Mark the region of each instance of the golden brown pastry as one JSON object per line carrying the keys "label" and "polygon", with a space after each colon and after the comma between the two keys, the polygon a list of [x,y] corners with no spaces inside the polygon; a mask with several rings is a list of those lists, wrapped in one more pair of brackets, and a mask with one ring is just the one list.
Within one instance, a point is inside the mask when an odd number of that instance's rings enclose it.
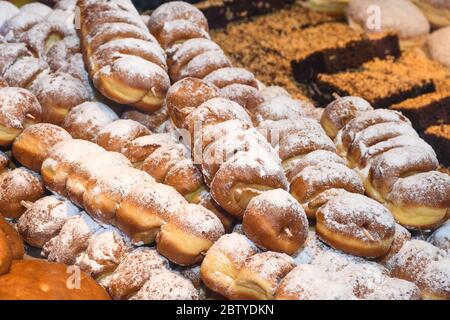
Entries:
{"label": "golden brown pastry", "polygon": [[241,268],[231,289],[231,299],[260,300],[269,300],[273,299],[276,290],[280,282],[295,266],[294,260],[289,256],[285,254],[272,252],[267,252],[256,254],[247,259],[243,266]]}
{"label": "golden brown pastry", "polygon": [[24,244],[19,234],[14,227],[7,222],[1,215],[0,218],[0,232],[2,232],[5,237],[9,247],[11,254],[12,260],[16,260],[23,259],[24,253]]}
{"label": "golden brown pastry", "polygon": [[110,298],[104,289],[91,278],[81,271],[80,276],[79,288],[74,289],[77,284],[74,280],[75,273],[70,273],[66,265],[58,263],[52,263],[40,260],[22,260],[13,262],[9,273],[0,277],[0,299],[5,300],[109,300]]}
{"label": "golden brown pastry", "polygon": [[4,174],[0,183],[0,212],[4,217],[11,218],[19,218],[25,210],[21,203],[23,201],[30,201],[32,202],[42,197],[44,193],[44,187],[41,178],[35,173],[23,167],[21,167],[9,171]]}
{"label": "golden brown pastry", "polygon": [[277,189],[262,193],[251,200],[243,216],[243,228],[246,236],[256,244],[261,247],[267,250],[287,253],[291,255],[298,251],[307,239],[308,231],[308,222],[306,216],[302,207],[288,192],[281,189]]}
{"label": "golden brown pastry", "polygon": [[118,120],[117,114],[110,108],[106,105],[100,102],[85,102],[71,109],[65,118],[62,125],[70,134],[75,139],[81,139],[95,142],[96,137],[101,129],[112,122]]}
{"label": "golden brown pastry", "polygon": [[121,116],[122,119],[127,119],[136,121],[140,123],[146,127],[152,132],[159,133],[163,132],[165,128],[164,125],[168,119],[167,108],[164,104],[163,107],[157,111],[149,114],[136,110],[130,109],[123,112]]}
{"label": "golden brown pastry", "polygon": [[41,122],[42,118],[42,111],[41,106],[35,96],[30,91],[15,87],[6,87],[0,89],[0,146],[9,146],[14,140],[26,127],[35,123]]}
{"label": "golden brown pastry", "polygon": [[324,205],[317,210],[316,217],[317,221],[316,228],[317,235],[325,242],[335,248],[354,255],[359,256],[375,258],[386,254],[391,246],[394,238],[395,230],[395,222],[390,212],[383,206],[377,202],[359,194],[349,194],[343,196],[339,196],[330,200]]}
{"label": "golden brown pastry", "polygon": [[54,145],[62,141],[71,139],[72,138],[69,133],[62,128],[52,124],[46,123],[39,123],[27,127],[15,140],[12,147],[12,154],[16,160],[26,167],[36,172],[40,172],[42,164],[47,155],[48,150]]}
{"label": "golden brown pastry", "polygon": [[8,272],[10,268],[12,261],[12,255],[10,247],[5,234],[1,229],[0,231],[0,275],[1,275]]}
{"label": "golden brown pastry", "polygon": [[232,293],[231,289],[238,274],[247,259],[248,258],[254,255],[259,251],[256,246],[243,235],[235,233],[222,236],[207,252],[201,266],[201,278],[204,284],[209,288],[227,298],[230,298]]}

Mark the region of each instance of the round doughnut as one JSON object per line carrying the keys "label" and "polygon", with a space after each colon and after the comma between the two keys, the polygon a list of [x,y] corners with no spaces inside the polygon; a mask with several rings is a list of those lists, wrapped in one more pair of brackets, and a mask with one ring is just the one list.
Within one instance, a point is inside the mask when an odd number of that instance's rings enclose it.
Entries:
{"label": "round doughnut", "polygon": [[280,282],[295,266],[294,260],[288,255],[269,251],[256,254],[247,259],[238,274],[233,285],[230,290],[232,292],[231,299],[238,300],[269,300],[273,299],[276,290]]}
{"label": "round doughnut", "polygon": [[64,198],[56,196],[46,196],[29,205],[29,206],[22,216],[19,218],[17,226],[19,232],[27,244],[41,249],[48,241],[58,235],[61,229],[68,219],[80,214],[79,209],[69,201]]}
{"label": "round doughnut", "polygon": [[[309,103],[295,99],[285,96],[278,96],[268,100],[263,100],[258,104],[255,105],[255,107],[249,109],[252,114],[252,118],[255,124],[259,126],[262,122],[270,120],[274,121],[287,120],[295,121],[296,120],[305,117],[307,109],[311,109],[314,107]],[[257,101],[261,101],[261,95],[258,91]]]}
{"label": "round doughnut", "polygon": [[145,159],[156,150],[164,146],[168,146],[170,145],[175,146],[176,142],[170,134],[160,133],[162,134],[157,134],[145,135],[137,138],[129,142],[128,146],[123,150],[123,154],[132,162],[134,166],[138,168],[142,168],[142,164]]}
{"label": "round doughnut", "polygon": [[418,282],[418,286],[422,291],[422,298],[425,300],[450,300],[450,258],[446,258],[434,261],[426,267]]}
{"label": "round doughnut", "polygon": [[316,212],[316,231],[319,238],[334,248],[356,256],[370,257],[375,258],[386,254],[391,246],[395,235],[395,222],[390,212],[383,206],[377,202],[360,194],[347,194],[347,195],[331,199]]}
{"label": "round doughnut", "polygon": [[74,139],[64,140],[54,145],[47,154],[47,157],[42,164],[41,171],[41,175],[45,185],[50,190],[61,195],[66,195],[66,182],[68,174],[71,172],[74,165],[83,158],[88,157],[92,154],[104,151],[105,150],[93,143],[84,140]]}
{"label": "round doughnut", "polygon": [[123,119],[120,119],[109,123],[99,130],[96,139],[96,143],[104,148],[109,151],[122,152],[126,147],[129,142],[139,137],[151,134],[151,132],[144,126],[136,121]]}
{"label": "round doughnut", "polygon": [[0,299],[5,300],[109,300],[110,298],[104,289],[91,278],[84,273],[80,273],[79,286],[76,290],[67,284],[76,285],[73,281],[73,273],[68,272],[67,265],[39,260],[21,260],[13,262],[9,273],[0,277]]}
{"label": "round doughnut", "polygon": [[241,68],[231,67],[227,67],[229,68],[224,68],[218,69],[206,76],[203,80],[212,83],[219,88],[223,88],[232,84],[241,84],[251,86],[255,88],[258,88],[257,82],[255,76],[249,71],[245,69]]}
{"label": "round doughnut", "polygon": [[356,300],[356,296],[354,295],[352,286],[344,281],[339,279],[334,279],[333,275],[320,266],[306,264],[302,264],[293,269],[284,277],[275,293],[275,299],[280,300]]}
{"label": "round doughnut", "polygon": [[35,25],[24,33],[19,39],[24,42],[36,58],[46,59],[46,54],[52,46],[56,43],[62,40],[66,37],[72,35],[70,31],[66,29],[63,25],[55,23],[47,22],[43,22]]}
{"label": "round doughnut", "polygon": [[44,22],[45,20],[43,17],[37,14],[28,12],[21,11],[3,23],[0,29],[0,34],[4,36],[7,40],[12,42],[19,38],[22,34],[38,23]]}
{"label": "round doughnut", "polygon": [[25,56],[26,57],[22,57],[7,69],[3,75],[4,78],[11,87],[16,87],[29,88],[37,77],[44,72],[48,71],[49,67],[47,63],[43,60],[38,58]]}
{"label": "round doughnut", "polygon": [[231,62],[222,50],[215,50],[213,51],[207,51],[198,55],[193,58],[185,65],[180,68],[180,78],[192,77],[201,79],[205,77],[215,70],[227,67],[231,67]]}
{"label": "round doughnut", "polygon": [[181,215],[187,204],[186,199],[181,196],[176,190],[166,185],[155,183],[145,183],[147,184],[137,185],[124,197],[117,211],[117,226],[136,244],[149,244],[154,242],[157,234],[164,223],[168,221],[171,216]]}
{"label": "round doughnut", "polygon": [[68,197],[77,205],[81,207],[83,206],[83,197],[90,179],[100,175],[106,174],[112,170],[124,168],[132,166],[130,162],[126,157],[119,153],[102,151],[98,153],[94,153],[87,157],[79,160],[73,167],[71,172],[68,175],[66,181],[66,189]]}
{"label": "round doughnut", "polygon": [[171,47],[189,39],[197,39],[199,38],[210,39],[210,35],[205,29],[198,25],[188,20],[182,20],[178,19],[178,20],[167,21],[164,25],[159,35],[159,42],[164,49],[169,49]]}
{"label": "round doughnut", "polygon": [[195,57],[208,51],[221,51],[220,46],[211,40],[203,38],[198,38],[194,39],[189,39],[167,50],[169,73],[173,83],[182,79],[180,73],[182,68]]}
{"label": "round doughnut", "polygon": [[269,101],[275,98],[280,97],[291,97],[289,93],[282,87],[278,86],[268,86],[260,89],[260,94],[261,98],[265,101]]}
{"label": "round doughnut", "polygon": [[62,141],[71,139],[70,134],[62,128],[52,124],[46,123],[39,123],[28,127],[17,137],[12,146],[12,154],[16,160],[20,162],[24,166],[36,172],[40,172],[42,164],[46,157],[48,150],[56,144]]}
{"label": "round doughnut", "polygon": [[160,41],[162,31],[166,23],[171,21],[178,20],[186,20],[191,22],[195,25],[207,32],[209,31],[208,22],[206,18],[200,10],[188,3],[180,1],[175,1],[167,3],[161,5],[155,10],[151,14],[148,26],[151,33]]}
{"label": "round doughnut", "polygon": [[131,300],[199,300],[198,291],[190,280],[177,273],[167,269],[159,269],[150,271],[150,277],[138,292],[129,299]]}
{"label": "round doughnut", "polygon": [[234,83],[236,84],[231,84],[220,89],[220,94],[221,96],[237,103],[246,109],[250,111],[256,109],[254,108],[264,101],[260,98],[258,89],[248,85],[244,84]]}
{"label": "round doughnut", "polygon": [[42,118],[42,111],[41,106],[35,96],[29,91],[25,89],[13,87],[0,88],[0,146],[9,146],[14,140],[26,127],[35,123],[41,122]]}
{"label": "round doughnut", "polygon": [[199,205],[193,204],[189,204],[185,206],[183,213],[179,212],[169,218],[168,222],[162,225],[160,232],[156,235],[157,251],[170,260],[170,261],[179,265],[193,265],[199,263],[203,258],[204,253],[224,234],[224,227],[218,218],[209,210]]}
{"label": "round doughnut", "polygon": [[85,102],[71,109],[62,123],[62,127],[66,129],[74,139],[81,139],[90,141],[94,141],[101,129],[114,121],[119,119],[116,113],[106,105],[100,102],[93,102]]}
{"label": "round doughnut", "polygon": [[[388,0],[352,0],[349,4],[347,15],[350,26],[358,30],[363,30],[369,33],[388,31],[393,31],[398,34],[405,47],[410,47],[422,43],[427,34],[430,32],[430,24],[419,8],[414,5],[411,1],[405,0],[398,0],[394,1]],[[379,21],[379,25],[367,22],[371,20],[370,14],[372,13],[369,6],[377,6],[382,17]]]}
{"label": "round doughnut", "polygon": [[204,284],[210,289],[226,298],[230,298],[232,292],[230,291],[235,280],[240,270],[247,259],[259,252],[256,246],[245,236],[237,233],[230,233],[222,236],[207,252],[201,266],[201,278]]}
{"label": "round doughnut", "polygon": [[44,122],[52,123],[58,125],[62,124],[70,109],[90,99],[89,93],[83,84],[82,81],[66,73],[58,72],[40,76],[33,84],[31,90],[36,96],[42,107],[42,118]]}
{"label": "round doughnut", "polygon": [[108,290],[113,299],[127,299],[139,290],[146,283],[153,271],[169,268],[168,261],[153,249],[142,247],[144,248],[139,248],[127,254],[112,275],[108,286]]}
{"label": "round doughnut", "polygon": [[35,173],[23,167],[20,167],[7,172],[2,178],[0,185],[0,203],[1,213],[8,218],[18,218],[25,210],[21,203],[23,201],[35,201],[44,195],[44,187],[41,178]]}
{"label": "round doughnut", "polygon": [[276,189],[265,192],[260,195],[253,198],[249,203],[243,217],[243,228],[246,236],[256,244],[264,249],[272,251],[283,252],[292,255],[305,243],[308,232],[308,222],[306,216],[302,207],[288,192],[281,189]]}
{"label": "round doughnut", "polygon": [[6,238],[9,248],[11,252],[12,259],[15,260],[23,259],[24,255],[24,244],[22,239],[16,229],[11,225],[0,215],[0,232],[2,232]]}
{"label": "round doughnut", "polygon": [[379,263],[386,264],[388,260],[392,258],[395,254],[399,252],[403,246],[407,241],[411,240],[411,233],[405,228],[400,225],[401,224],[396,223],[395,226],[395,230],[394,239],[391,246],[386,254],[378,259]]}
{"label": "round doughnut", "polygon": [[197,107],[208,100],[219,97],[220,93],[218,88],[199,79],[190,78],[186,78],[179,81],[172,85],[167,93],[166,100],[166,104],[168,109],[168,113],[177,128],[181,128],[183,126],[185,118]]}
{"label": "round doughnut", "polygon": [[321,118],[321,124],[328,136],[334,139],[339,131],[351,120],[359,114],[363,112],[369,111],[373,109],[369,102],[359,97],[348,96],[339,98],[334,101],[327,106]]}
{"label": "round doughnut", "polygon": [[146,173],[140,170],[124,166],[120,166],[110,170],[101,175],[95,176],[90,179],[85,189],[83,200],[84,207],[88,213],[100,221],[114,225],[116,224],[116,213],[124,197],[137,185],[141,186],[145,183],[155,183],[154,179]]}

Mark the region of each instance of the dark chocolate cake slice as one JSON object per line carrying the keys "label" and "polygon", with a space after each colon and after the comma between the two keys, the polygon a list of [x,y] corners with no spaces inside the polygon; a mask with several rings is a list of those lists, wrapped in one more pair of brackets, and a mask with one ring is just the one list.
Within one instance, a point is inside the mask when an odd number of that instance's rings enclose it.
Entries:
{"label": "dark chocolate cake slice", "polygon": [[437,154],[440,162],[443,166],[450,167],[450,124],[443,124],[441,125],[431,126],[425,130],[424,137],[427,142],[433,147]]}
{"label": "dark chocolate cake slice", "polygon": [[196,5],[205,15],[209,22],[210,28],[221,28],[227,25],[228,23],[268,13],[274,10],[282,8],[287,5],[294,4],[296,0],[205,0],[203,1],[199,1]]}
{"label": "dark chocolate cake slice", "polygon": [[447,71],[416,51],[405,52],[400,59],[375,60],[364,64],[361,68],[354,70],[333,74],[322,74],[318,75],[312,86],[314,97],[320,104],[326,104],[334,100],[333,93],[343,96],[348,95],[359,96],[367,100],[376,108],[387,108],[402,101],[437,91],[434,80],[444,78]]}

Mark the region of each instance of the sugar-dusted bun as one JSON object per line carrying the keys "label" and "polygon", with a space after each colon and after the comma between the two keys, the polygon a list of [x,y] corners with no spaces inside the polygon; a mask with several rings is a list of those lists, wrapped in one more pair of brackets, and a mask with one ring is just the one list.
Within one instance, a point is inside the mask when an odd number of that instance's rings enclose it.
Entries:
{"label": "sugar-dusted bun", "polygon": [[47,157],[42,164],[41,171],[42,178],[47,188],[56,193],[62,195],[66,195],[66,182],[68,174],[70,173],[74,165],[78,161],[87,157],[91,154],[103,151],[105,150],[93,143],[84,140],[74,139],[65,140],[58,143],[51,148],[47,154]]}
{"label": "sugar-dusted bun", "polygon": [[80,139],[94,141],[100,130],[112,122],[118,120],[117,114],[110,108],[106,105],[100,102],[85,102],[71,109],[67,115],[62,125],[71,135],[75,139]]}
{"label": "sugar-dusted bun", "polygon": [[148,280],[136,294],[131,297],[131,300],[199,300],[198,292],[191,281],[183,276],[175,272],[165,268],[148,271],[150,274]]}
{"label": "sugar-dusted bun", "polygon": [[185,119],[196,107],[209,100],[218,97],[220,93],[218,88],[201,80],[192,78],[186,78],[172,85],[167,93],[166,102],[168,113],[177,128],[182,128]]}
{"label": "sugar-dusted bun", "polygon": [[127,119],[136,121],[140,123],[146,127],[151,131],[157,133],[163,133],[165,125],[168,119],[167,108],[165,104],[163,107],[157,111],[149,114],[138,110],[132,109],[131,108],[123,112],[121,116],[122,119]]}
{"label": "sugar-dusted bun", "polygon": [[165,269],[169,267],[167,260],[156,252],[156,250],[148,248],[139,248],[126,255],[112,275],[107,288],[113,299],[126,299],[135,293],[146,283],[153,271],[158,270]]}
{"label": "sugar-dusted bun", "polygon": [[257,88],[257,82],[255,76],[249,71],[245,69],[233,67],[224,68],[218,69],[206,76],[203,80],[212,83],[219,88],[223,88],[233,84],[239,84],[251,86]]}
{"label": "sugar-dusted bun", "polygon": [[262,98],[260,97],[258,89],[252,86],[238,83],[234,83],[224,87],[220,89],[221,96],[237,103],[249,111],[254,110],[257,106],[263,102]]}
{"label": "sugar-dusted bun", "polygon": [[359,97],[347,96],[349,97],[345,97],[339,98],[334,101],[327,106],[321,118],[321,124],[329,137],[335,138],[339,130],[343,128],[346,124],[349,121],[358,115],[359,113],[371,110],[373,109],[369,103],[365,100]]}
{"label": "sugar-dusted bun", "polygon": [[123,198],[127,196],[131,192],[135,186],[140,186],[146,183],[154,183],[154,179],[143,171],[125,166],[119,166],[107,171],[103,174],[92,177],[87,184],[83,197],[83,204],[87,212],[97,219],[105,223],[116,224],[116,213],[119,208]]}
{"label": "sugar-dusted bun", "polygon": [[83,207],[84,194],[86,191],[90,180],[98,176],[105,175],[111,171],[132,166],[128,159],[120,153],[112,152],[106,152],[102,151],[102,152],[92,154],[92,155],[80,160],[73,166],[73,170],[68,174],[66,182],[66,191],[69,198],[77,205]]}
{"label": "sugar-dusted bun", "polygon": [[247,259],[240,270],[233,285],[230,290],[232,299],[261,300],[270,300],[274,298],[275,292],[280,282],[295,266],[294,260],[289,256],[285,254],[272,252],[268,251],[263,253],[256,254]]}
{"label": "sugar-dusted bun", "polygon": [[21,217],[19,218],[17,226],[19,232],[26,242],[30,245],[41,249],[46,243],[59,234],[60,231],[68,219],[80,214],[79,209],[69,201],[64,198],[56,196],[46,196],[33,203],[29,203],[27,209]]}
{"label": "sugar-dusted bun", "polygon": [[42,164],[46,157],[48,150],[56,144],[62,141],[71,139],[70,134],[62,128],[52,124],[46,123],[40,123],[28,127],[17,137],[12,146],[12,153],[16,160],[26,167],[36,172],[40,172]]}
{"label": "sugar-dusted bun", "polygon": [[43,17],[37,14],[28,12],[21,11],[3,23],[0,28],[0,34],[4,36],[9,41],[14,41],[19,38],[22,34],[38,23],[44,22],[45,20]]}
{"label": "sugar-dusted bun", "polygon": [[183,42],[190,39],[197,39],[199,38],[210,39],[210,35],[202,26],[187,20],[177,19],[179,20],[174,20],[165,22],[159,36],[159,41],[163,49],[169,49],[173,46]]}
{"label": "sugar-dusted bun", "polygon": [[8,244],[12,259],[15,260],[23,259],[24,255],[24,245],[23,241],[21,237],[14,227],[10,224],[0,215],[0,232],[2,232],[5,237]]}
{"label": "sugar-dusted bun", "polygon": [[207,252],[201,266],[201,278],[204,284],[210,289],[220,294],[224,297],[230,297],[231,293],[230,289],[232,286],[237,275],[247,259],[255,254],[259,251],[256,246],[243,235],[235,233],[222,236]]}
{"label": "sugar-dusted bun", "polygon": [[151,133],[146,127],[139,123],[135,121],[131,120],[119,119],[108,124],[101,129],[99,131],[96,137],[96,143],[104,148],[109,151],[122,152],[129,142],[139,137],[147,135]]}
{"label": "sugar-dusted bun", "polygon": [[66,37],[62,40],[58,42],[48,50],[46,54],[48,63],[53,71],[55,72],[62,68],[63,66],[67,64],[72,56],[81,52],[80,44],[80,40],[78,36],[74,35],[72,36]]}
{"label": "sugar-dusted bun", "polygon": [[64,119],[72,108],[90,99],[91,98],[86,88],[83,84],[82,81],[66,73],[57,72],[48,74],[42,75],[34,82],[31,89],[38,99],[42,107],[43,117],[42,115],[43,121],[59,125],[63,123]]}
{"label": "sugar-dusted bun", "polygon": [[9,146],[14,140],[26,127],[35,123],[41,122],[42,118],[42,111],[41,106],[35,96],[29,91],[25,89],[14,87],[6,87],[0,89],[0,146]]}
{"label": "sugar-dusted bun", "polygon": [[37,14],[45,18],[46,17],[52,13],[53,9],[46,5],[42,3],[36,2],[32,2],[34,3],[28,3],[20,7],[21,12],[28,12],[32,13]]}
{"label": "sugar-dusted bun", "polygon": [[52,263],[41,260],[22,260],[13,262],[10,272],[6,275],[0,277],[0,299],[5,300],[110,300],[109,296],[103,288],[91,278],[82,272],[79,275],[79,282],[73,282],[74,272],[71,272],[66,265],[59,263]]}
{"label": "sugar-dusted bun", "polygon": [[16,61],[4,72],[3,76],[5,80],[11,87],[15,87],[30,88],[32,85],[34,80],[41,74],[48,72],[49,66],[46,61],[35,57],[29,56],[24,56]]}
{"label": "sugar-dusted bun", "polygon": [[200,10],[189,4],[181,1],[172,1],[174,2],[167,3],[160,6],[151,14],[148,26],[151,33],[160,41],[162,36],[161,34],[166,23],[171,21],[178,20],[186,20],[191,22],[196,25],[200,28],[207,32],[208,30],[208,22],[206,18]]}
{"label": "sugar-dusted bun", "polygon": [[316,228],[316,232],[321,239],[330,245],[335,248],[354,255],[366,257],[378,257],[387,253],[393,241],[395,232],[395,222],[390,212],[383,206],[377,202],[359,194],[349,194],[344,196],[340,196],[330,200],[316,212],[316,217],[317,221]]}
{"label": "sugar-dusted bun", "polygon": [[19,13],[19,9],[13,4],[8,1],[1,1],[0,4],[0,27],[8,20],[18,13]]}
{"label": "sugar-dusted bun", "polygon": [[179,212],[169,218],[167,223],[163,224],[156,238],[157,246],[157,250],[171,261],[179,265],[192,265],[198,263],[203,259],[203,255],[224,233],[224,229],[222,224],[218,218],[210,211],[202,206],[194,204],[189,204],[184,207],[183,212]]}
{"label": "sugar-dusted bun", "polygon": [[281,282],[275,294],[275,299],[280,300],[351,300],[356,299],[351,285],[341,280],[337,280],[333,279],[333,275],[326,271],[323,267],[305,264],[302,264],[293,269]]}
{"label": "sugar-dusted bun", "polygon": [[86,251],[77,258],[76,264],[85,272],[95,279],[100,277],[104,278],[113,272],[131,249],[131,245],[128,243],[127,238],[122,235],[117,229],[108,227],[109,228],[103,228],[94,233],[89,239]]}
{"label": "sugar-dusted bun", "polygon": [[246,236],[256,244],[264,249],[268,250],[293,254],[303,245],[306,240],[308,232],[308,222],[306,216],[302,207],[288,192],[281,189],[277,189],[265,192],[260,195],[253,198],[249,203],[243,217],[243,226]]}
{"label": "sugar-dusted bun", "polygon": [[450,221],[447,221],[447,222],[433,232],[433,233],[428,239],[428,241],[437,247],[448,252],[450,255]]}
{"label": "sugar-dusted bun", "polygon": [[82,214],[74,216],[68,219],[61,229],[58,235],[50,240],[44,245],[42,253],[50,261],[63,263],[69,265],[74,265],[77,259],[88,247],[88,240],[95,232],[101,228],[99,224],[94,221],[90,216],[83,212]]}
{"label": "sugar-dusted bun", "polygon": [[400,225],[401,224],[396,223],[395,226],[395,230],[394,239],[391,246],[388,251],[384,256],[380,257],[378,261],[383,264],[386,264],[394,255],[400,251],[403,246],[407,241],[411,240],[411,233],[405,228]]}
{"label": "sugar-dusted bun", "polygon": [[429,35],[426,41],[425,45],[428,55],[434,60],[439,62],[445,66],[450,68],[450,57],[448,53],[450,51],[449,42],[448,40],[450,36],[450,26],[440,29],[436,31]]}
{"label": "sugar-dusted bun", "polygon": [[41,178],[35,173],[23,167],[20,167],[7,172],[2,178],[0,185],[0,201],[1,213],[8,218],[18,218],[25,210],[21,203],[23,201],[29,201],[33,202],[40,198],[44,195],[44,187]]}
{"label": "sugar-dusted bun", "polygon": [[125,149],[122,150],[123,154],[132,162],[135,167],[141,168],[144,160],[150,155],[158,149],[164,146],[173,146],[177,144],[170,134],[161,133],[157,134],[146,135],[139,137],[129,142]]}

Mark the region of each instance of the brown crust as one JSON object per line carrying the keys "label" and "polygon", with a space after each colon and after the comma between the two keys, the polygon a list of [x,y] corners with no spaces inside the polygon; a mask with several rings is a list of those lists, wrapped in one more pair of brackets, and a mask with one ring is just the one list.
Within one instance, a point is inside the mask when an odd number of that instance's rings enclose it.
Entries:
{"label": "brown crust", "polygon": [[66,265],[58,263],[51,263],[40,260],[21,260],[19,261],[14,261],[8,274],[0,277],[0,299],[5,300],[109,300],[110,298],[104,289],[91,278],[81,271],[80,275],[80,288],[76,290],[67,286],[71,283],[74,272],[70,273]]}
{"label": "brown crust", "polygon": [[9,246],[13,260],[16,260],[23,259],[24,255],[24,244],[19,234],[5,219],[0,216],[0,231],[1,233],[2,231],[5,236]]}
{"label": "brown crust", "polygon": [[12,261],[12,254],[6,236],[2,230],[0,230],[0,275],[1,275],[8,272],[10,268]]}

